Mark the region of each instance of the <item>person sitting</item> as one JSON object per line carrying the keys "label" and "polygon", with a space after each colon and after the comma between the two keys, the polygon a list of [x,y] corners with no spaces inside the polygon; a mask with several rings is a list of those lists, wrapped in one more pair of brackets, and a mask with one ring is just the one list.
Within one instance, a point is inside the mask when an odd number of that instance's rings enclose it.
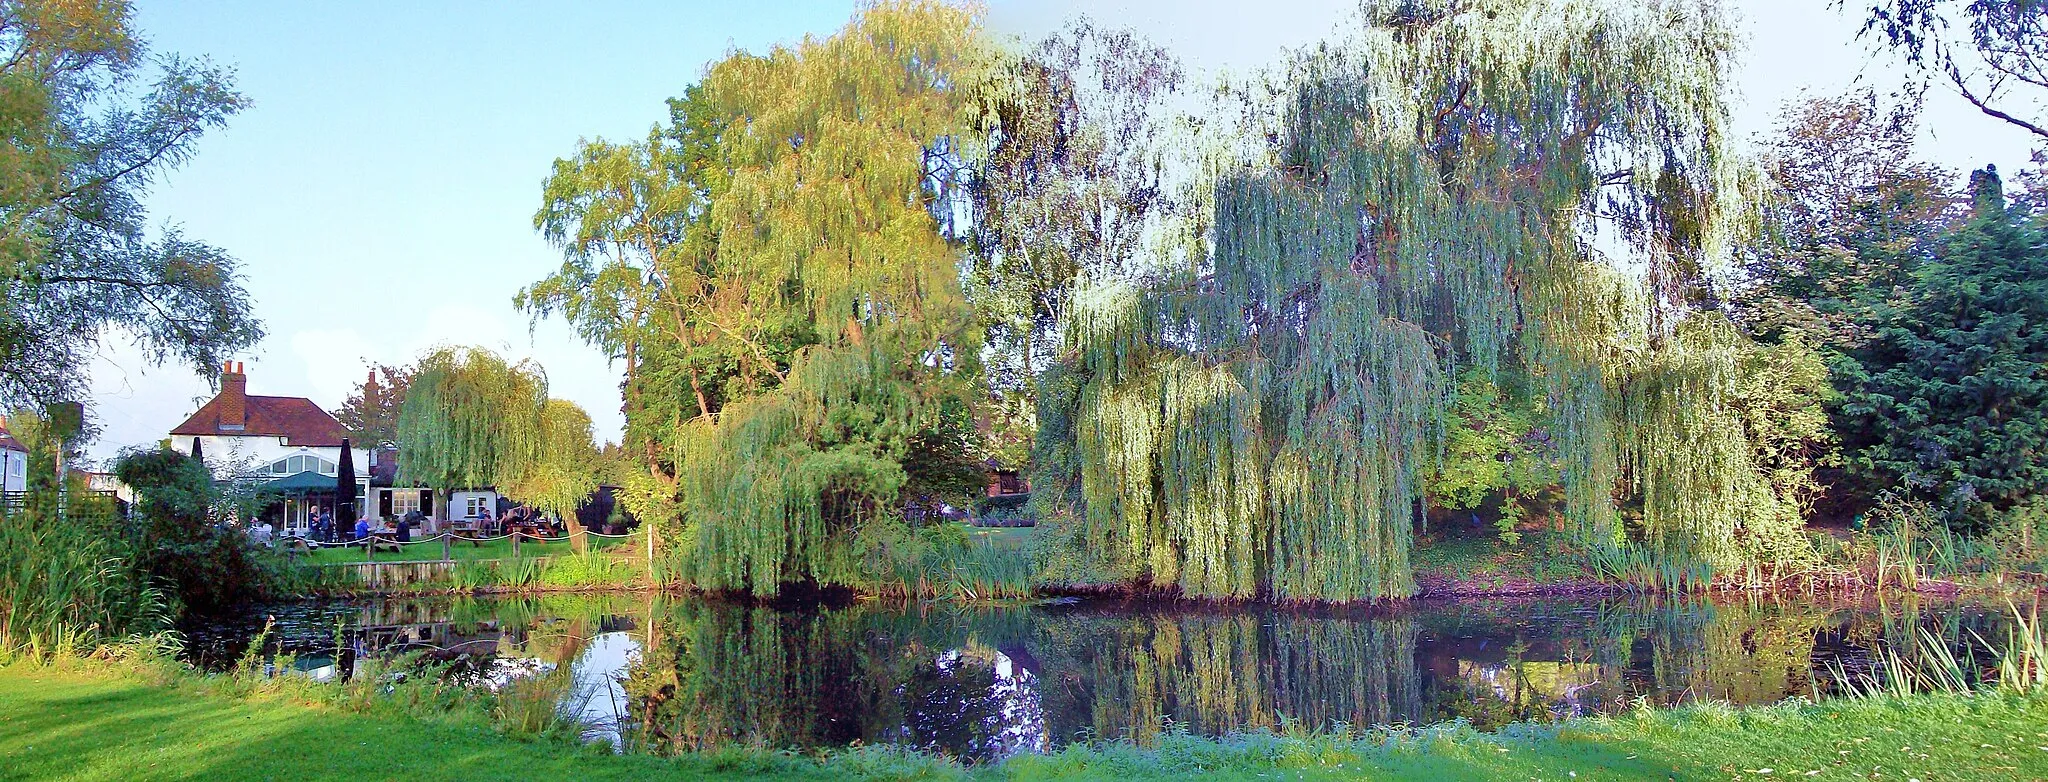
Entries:
{"label": "person sitting", "polygon": [[359,541],[366,541],[370,536],[370,529],[369,522],[365,519],[358,519],[355,525],[354,532],[354,540]]}
{"label": "person sitting", "polygon": [[414,522],[413,515],[409,513],[402,516],[396,521],[396,540],[402,543],[411,541],[411,530]]}

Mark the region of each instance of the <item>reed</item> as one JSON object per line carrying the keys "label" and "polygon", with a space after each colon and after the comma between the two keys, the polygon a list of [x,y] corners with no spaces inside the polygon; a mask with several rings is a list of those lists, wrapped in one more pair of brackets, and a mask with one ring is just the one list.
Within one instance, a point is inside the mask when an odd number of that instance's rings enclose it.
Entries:
{"label": "reed", "polygon": [[1599,579],[1619,584],[1636,591],[1656,593],[1683,593],[1703,590],[1712,584],[1714,577],[1712,565],[1706,561],[1683,552],[1661,553],[1646,547],[1633,545],[1604,546],[1596,544],[1585,551],[1586,564]]}
{"label": "reed", "polygon": [[498,688],[490,700],[489,713],[492,724],[502,733],[527,736],[575,736],[581,729],[574,716],[579,711],[568,707],[569,697],[575,688],[570,666],[562,665],[534,675],[514,677]]}
{"label": "reed", "polygon": [[1924,693],[1967,695],[1990,688],[2025,695],[2037,695],[2048,689],[2048,638],[2037,618],[2031,620],[2017,605],[2007,604],[2016,621],[2003,643],[1994,643],[1971,631],[1978,645],[1994,654],[1991,661],[1979,660],[1975,654],[1956,655],[1953,646],[1925,627],[1916,629],[1904,654],[1897,647],[1887,647],[1879,656],[1878,665],[1867,674],[1851,674],[1835,663],[1830,668],[1848,696],[1857,698],[1902,697]]}
{"label": "reed", "polygon": [[124,537],[115,526],[111,502],[81,490],[71,492],[68,506],[60,519],[39,520],[26,514],[0,515],[0,662],[16,656],[44,656],[68,648],[90,648],[101,640],[156,629],[166,624],[165,600],[133,567]]}

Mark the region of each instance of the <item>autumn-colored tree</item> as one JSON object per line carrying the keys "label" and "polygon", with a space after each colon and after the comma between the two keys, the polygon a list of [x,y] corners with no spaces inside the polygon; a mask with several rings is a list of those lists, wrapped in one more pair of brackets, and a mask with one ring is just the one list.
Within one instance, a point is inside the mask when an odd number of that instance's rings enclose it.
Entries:
{"label": "autumn-colored tree", "polygon": [[370,447],[395,448],[397,444],[397,421],[416,369],[410,365],[397,367],[379,364],[369,369],[364,382],[358,384],[334,415],[355,441]]}

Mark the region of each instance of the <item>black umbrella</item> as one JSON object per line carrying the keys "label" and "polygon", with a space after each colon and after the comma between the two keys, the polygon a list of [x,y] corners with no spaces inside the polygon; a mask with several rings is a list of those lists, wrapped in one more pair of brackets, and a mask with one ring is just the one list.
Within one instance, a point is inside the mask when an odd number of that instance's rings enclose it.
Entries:
{"label": "black umbrella", "polygon": [[336,511],[334,517],[337,530],[346,530],[352,535],[357,521],[356,504],[357,495],[356,476],[349,439],[343,438],[336,480]]}

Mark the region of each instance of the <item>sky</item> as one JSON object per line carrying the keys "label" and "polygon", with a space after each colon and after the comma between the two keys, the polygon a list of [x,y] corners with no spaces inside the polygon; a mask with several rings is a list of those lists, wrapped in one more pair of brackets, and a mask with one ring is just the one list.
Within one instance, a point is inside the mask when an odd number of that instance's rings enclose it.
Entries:
{"label": "sky", "polygon": [[[483,345],[546,367],[552,395],[579,403],[591,414],[600,440],[620,436],[619,368],[577,340],[558,319],[533,325],[510,305],[514,293],[560,265],[560,255],[531,226],[542,182],[553,160],[573,153],[579,139],[640,137],[666,116],[665,103],[725,54],[829,34],[846,23],[857,4],[851,0],[758,2],[392,3],[137,2],[137,23],[156,52],[206,57],[235,69],[237,86],[254,104],[201,142],[195,159],[157,181],[148,200],[151,218],[235,255],[268,336],[245,356],[251,394],[305,397],[337,409],[371,363],[404,364],[436,345]],[[1354,0],[990,0],[988,21],[1000,33],[1033,40],[1086,13],[1099,25],[1132,28],[1181,57],[1195,83],[1252,71],[1328,36],[1355,6]],[[1781,105],[1806,90],[1828,95],[1861,85],[1889,93],[1905,80],[1900,64],[1855,39],[1859,21],[1822,0],[1728,0],[1751,40],[1736,78],[1736,129],[1746,136],[1768,132]],[[150,367],[118,336],[103,346],[90,378],[102,434],[88,455],[105,459],[125,447],[154,444],[212,394],[209,379],[181,366]],[[1922,156],[1960,171],[1991,163],[2013,172],[2028,162],[2029,138],[1937,90],[1923,113]]]}

